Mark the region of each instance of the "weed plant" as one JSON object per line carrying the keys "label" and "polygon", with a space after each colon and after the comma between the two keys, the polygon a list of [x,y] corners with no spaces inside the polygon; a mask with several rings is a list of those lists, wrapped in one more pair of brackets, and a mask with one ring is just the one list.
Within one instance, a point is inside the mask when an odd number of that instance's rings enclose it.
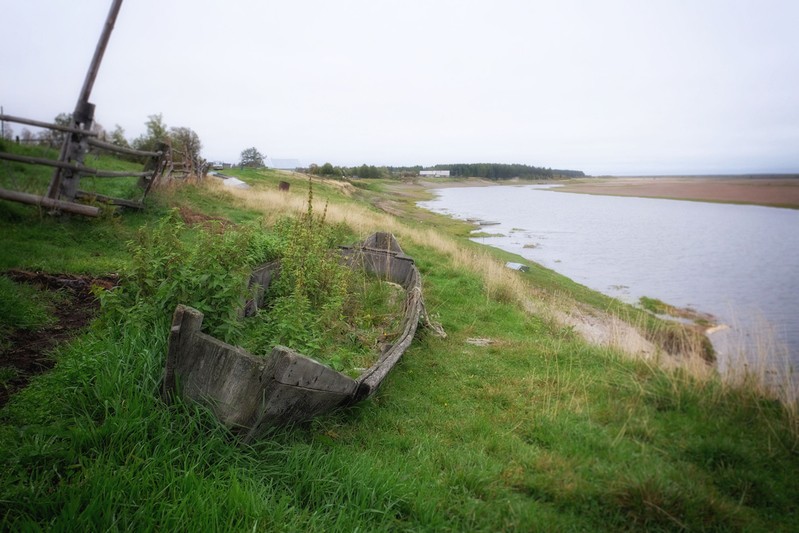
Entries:
{"label": "weed plant", "polygon": [[177,211],[173,211],[153,225],[144,227],[130,244],[131,263],[119,287],[109,292],[101,291],[97,292],[104,309],[103,321],[123,328],[132,323],[138,323],[148,318],[170,316],[179,303],[194,307],[205,314],[204,324],[207,332],[224,340],[234,341],[241,327],[239,317],[248,296],[248,279],[254,265],[275,258],[277,243],[270,235],[251,226],[188,233]]}
{"label": "weed plant", "polygon": [[373,276],[346,266],[336,248],[349,232],[344,224],[332,225],[326,222],[327,205],[320,216],[313,211],[313,188],[310,183],[305,213],[279,220],[274,229],[279,246],[279,274],[271,286],[266,298],[267,306],[246,323],[242,344],[253,353],[268,353],[275,344],[282,344],[353,376],[369,366],[379,353],[380,343],[395,335],[403,311],[399,304],[405,299],[397,297],[395,288]]}

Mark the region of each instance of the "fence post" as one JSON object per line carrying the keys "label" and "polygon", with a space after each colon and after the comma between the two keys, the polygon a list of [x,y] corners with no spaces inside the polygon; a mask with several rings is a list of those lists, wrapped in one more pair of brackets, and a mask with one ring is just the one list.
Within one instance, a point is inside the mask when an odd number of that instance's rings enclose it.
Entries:
{"label": "fence post", "polygon": [[[106,48],[123,0],[113,0],[107,16],[105,24],[97,45],[72,117],[72,126],[80,126],[86,130],[90,129],[94,114],[94,105],[88,101]],[[46,195],[51,198],[55,198],[60,194],[72,201],[75,196],[79,182],[79,175],[69,170],[65,171],[57,168],[54,172]],[[68,134],[62,146],[59,161],[76,161],[80,164],[87,148],[85,138],[79,134]]]}
{"label": "fence post", "polygon": [[[76,162],[78,165],[82,165],[85,154],[88,153],[88,147],[87,138],[84,134],[78,133],[68,133],[65,139],[66,151],[66,161]],[[79,186],[80,176],[80,172],[67,169],[56,169],[56,171],[61,173],[58,194],[69,201],[74,201]],[[95,105],[88,102],[79,102],[73,115],[73,121],[76,125],[81,124],[83,129],[89,130],[94,119],[94,113]]]}
{"label": "fence post", "polygon": [[160,152],[160,156],[153,156],[148,159],[143,169],[146,172],[152,171],[151,177],[141,177],[138,182],[138,186],[144,190],[144,196],[146,196],[150,189],[155,185],[156,181],[160,180],[164,172],[167,162],[170,157],[170,152],[171,148],[169,144],[160,140],[156,146],[155,151]]}

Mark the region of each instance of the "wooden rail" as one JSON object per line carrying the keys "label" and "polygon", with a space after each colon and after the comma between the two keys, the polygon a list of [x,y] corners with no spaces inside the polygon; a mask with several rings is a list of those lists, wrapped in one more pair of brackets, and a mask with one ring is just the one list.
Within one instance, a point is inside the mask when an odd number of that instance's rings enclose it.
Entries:
{"label": "wooden rail", "polygon": [[97,137],[97,133],[84,129],[76,127],[67,126],[24,118],[1,114],[0,115],[0,121],[4,121],[24,124],[47,129],[88,136],[91,137]]}
{"label": "wooden rail", "polygon": [[100,139],[89,138],[86,143],[91,146],[113,152],[136,156],[147,157],[159,157],[164,153],[160,151],[156,152],[152,151],[144,151],[123,147],[98,140]]}
{"label": "wooden rail", "polygon": [[80,164],[60,161],[44,158],[34,157],[0,152],[0,159],[12,161],[53,167],[70,170],[76,173],[98,177],[107,177],[111,178],[122,177],[148,177],[152,176],[152,172],[107,171],[88,167]]}
{"label": "wooden rail", "polygon": [[98,207],[59,200],[22,192],[0,189],[0,199],[3,199],[52,209],[56,209],[85,216],[96,217],[100,216],[100,210]]}
{"label": "wooden rail", "polygon": [[135,201],[111,197],[96,193],[78,190],[76,194],[76,198],[89,200],[119,206],[140,210],[144,208],[143,204]]}
{"label": "wooden rail", "polygon": [[[54,169],[45,197],[12,191],[4,191],[2,198],[97,217],[96,208],[81,209],[80,205],[73,202],[74,198],[87,197],[87,193],[79,190],[81,175],[106,178],[126,177],[138,177],[143,199],[155,182],[163,178],[164,172],[172,170],[172,162],[169,148],[159,151],[145,151],[117,146],[97,139],[98,134],[89,130],[94,120],[95,105],[88,101],[104,54],[122,4],[122,0],[112,0],[101,35],[96,47],[78,99],[68,125],[57,124],[3,114],[0,108],[0,122],[6,121],[29,125],[65,133],[58,160],[7,153],[0,153],[0,159],[30,164],[48,166]],[[88,152],[90,146],[122,154],[148,158],[143,172],[111,171],[88,167],[83,164],[83,158]],[[105,202],[121,206],[141,208],[141,202],[133,202],[128,200],[102,197]],[[94,195],[99,200],[101,195]]]}

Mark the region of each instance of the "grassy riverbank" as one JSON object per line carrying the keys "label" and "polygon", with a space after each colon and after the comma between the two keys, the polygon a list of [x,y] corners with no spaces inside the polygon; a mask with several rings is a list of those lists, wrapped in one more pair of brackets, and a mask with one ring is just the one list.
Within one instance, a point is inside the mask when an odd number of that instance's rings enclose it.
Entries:
{"label": "grassy riverbank", "polygon": [[[307,426],[282,429],[252,446],[243,446],[215,423],[208,413],[191,405],[164,406],[156,395],[163,367],[171,310],[140,307],[125,314],[124,327],[104,315],[79,337],[54,350],[56,366],[16,394],[0,413],[0,449],[4,450],[0,483],[0,528],[13,530],[36,527],[77,530],[134,529],[333,531],[375,530],[482,531],[519,530],[790,530],[798,520],[799,431],[795,412],[747,387],[734,388],[684,369],[663,370],[654,358],[634,358],[618,349],[590,345],[558,318],[575,310],[627,316],[647,330],[659,329],[646,313],[622,306],[539,266],[524,274],[503,268],[508,255],[467,242],[468,225],[411,208],[424,191],[390,182],[317,182],[314,186],[317,213],[328,200],[327,218],[356,240],[376,229],[392,231],[421,270],[427,309],[449,334],[445,340],[422,332],[377,395],[364,403],[317,420]],[[98,220],[54,220],[30,207],[0,202],[2,270],[17,269],[97,275],[133,269],[128,245],[142,225],[159,223],[175,207],[189,226],[181,238],[191,243],[222,226],[250,226],[267,235],[281,215],[304,211],[306,177],[246,170],[235,174],[255,188],[239,191],[216,185],[178,188],[153,195],[145,212]],[[290,194],[276,192],[280,180],[291,182]]]}

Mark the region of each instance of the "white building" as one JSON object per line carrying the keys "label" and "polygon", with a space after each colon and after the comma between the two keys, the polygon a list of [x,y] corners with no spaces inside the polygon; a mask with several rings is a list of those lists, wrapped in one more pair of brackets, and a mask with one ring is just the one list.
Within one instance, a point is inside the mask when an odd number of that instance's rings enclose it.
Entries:
{"label": "white building", "polygon": [[287,159],[269,158],[265,165],[268,167],[281,170],[294,170],[301,167],[301,163],[299,159],[291,158]]}
{"label": "white building", "polygon": [[420,176],[439,177],[450,177],[450,170],[420,170]]}

